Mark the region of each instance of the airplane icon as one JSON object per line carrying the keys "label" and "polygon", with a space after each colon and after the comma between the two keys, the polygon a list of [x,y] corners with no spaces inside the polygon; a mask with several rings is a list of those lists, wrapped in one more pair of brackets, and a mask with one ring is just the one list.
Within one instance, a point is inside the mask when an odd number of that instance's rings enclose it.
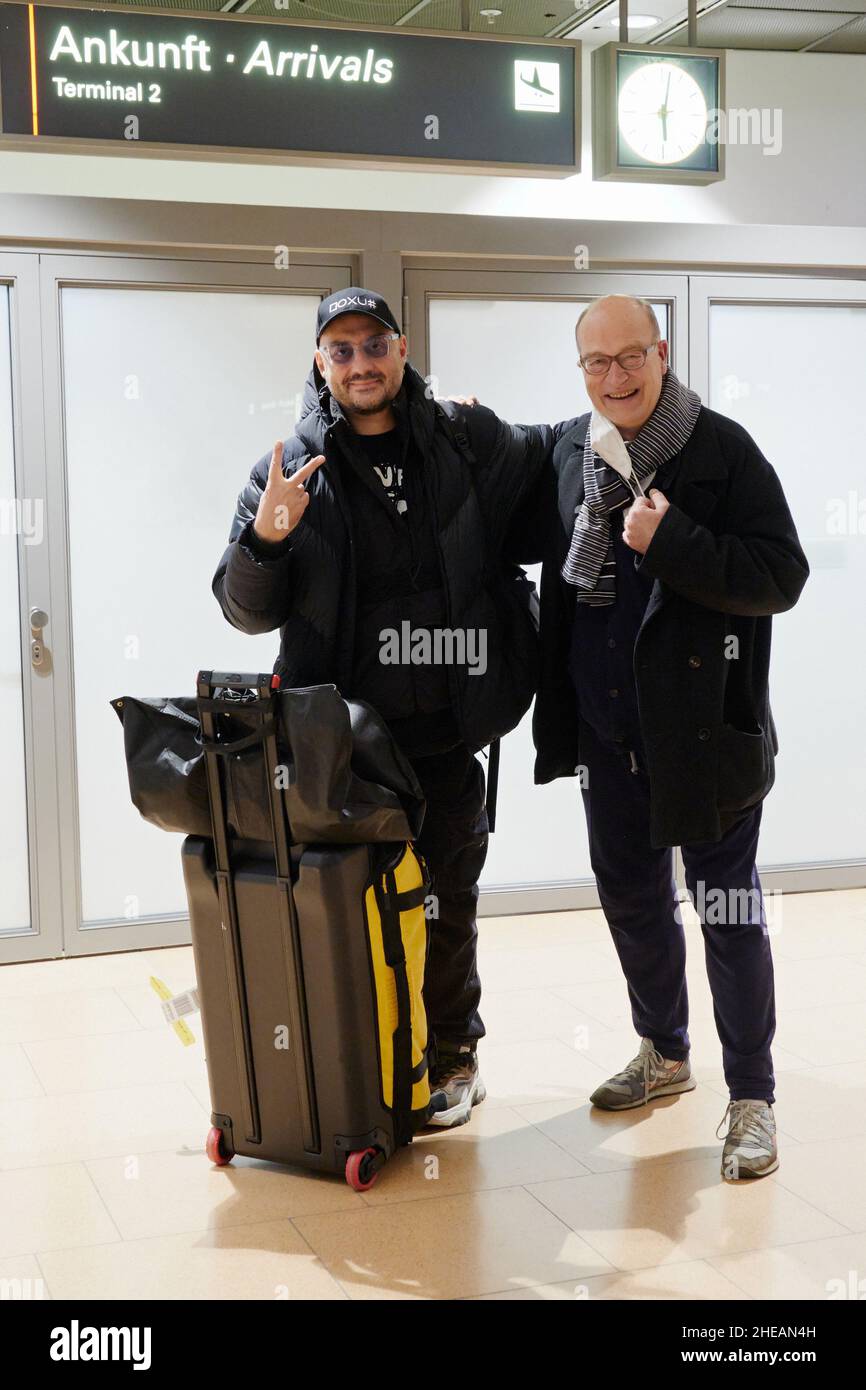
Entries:
{"label": "airplane icon", "polygon": [[539,93],[552,97],[556,95],[555,89],[544,86],[541,82],[538,72],[538,68],[534,67],[531,79],[521,75],[520,80],[525,84]]}
{"label": "airplane icon", "polygon": [[529,59],[515,61],[514,105],[517,111],[537,111],[558,112],[560,108],[560,69],[558,63],[539,62]]}

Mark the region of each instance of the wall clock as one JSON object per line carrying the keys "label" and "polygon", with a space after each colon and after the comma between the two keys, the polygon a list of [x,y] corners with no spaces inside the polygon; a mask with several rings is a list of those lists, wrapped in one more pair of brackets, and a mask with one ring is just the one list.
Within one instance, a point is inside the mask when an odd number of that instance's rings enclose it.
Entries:
{"label": "wall clock", "polygon": [[593,178],[600,179],[680,183],[706,183],[724,178],[724,145],[713,138],[717,125],[713,115],[724,108],[724,51],[688,48],[666,52],[652,46],[610,43],[593,52],[592,92],[593,112]]}

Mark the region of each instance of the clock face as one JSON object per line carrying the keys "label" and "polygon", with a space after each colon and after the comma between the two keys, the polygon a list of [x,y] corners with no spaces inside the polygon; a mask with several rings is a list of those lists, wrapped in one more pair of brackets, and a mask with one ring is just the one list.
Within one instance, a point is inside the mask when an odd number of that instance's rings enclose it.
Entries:
{"label": "clock face", "polygon": [[651,61],[636,68],[622,83],[618,103],[618,121],[620,134],[632,151],[641,159],[656,165],[674,165],[692,155],[705,140],[708,117],[706,100],[699,84],[684,68],[673,62]]}

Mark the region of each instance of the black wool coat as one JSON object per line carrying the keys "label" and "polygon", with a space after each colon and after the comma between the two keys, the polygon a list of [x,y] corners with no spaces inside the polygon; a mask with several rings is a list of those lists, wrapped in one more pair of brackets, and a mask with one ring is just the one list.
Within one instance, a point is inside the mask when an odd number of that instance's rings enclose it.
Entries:
{"label": "black wool coat", "polygon": [[[810,571],[778,477],[745,428],[703,406],[693,433],[679,457],[662,467],[653,483],[671,502],[644,556],[635,553],[636,568],[655,581],[634,648],[634,671],[651,794],[651,843],[657,847],[718,840],[740,812],[758,804],[772,787],[778,740],[768,697],[772,616],[794,607]],[[575,591],[559,575],[571,541],[576,508],[583,502],[582,455],[589,414],[559,439],[532,512],[514,538],[514,552],[524,562],[543,560],[541,591],[541,673],[533,720],[536,783],[574,775],[581,762],[576,701],[568,669]]]}

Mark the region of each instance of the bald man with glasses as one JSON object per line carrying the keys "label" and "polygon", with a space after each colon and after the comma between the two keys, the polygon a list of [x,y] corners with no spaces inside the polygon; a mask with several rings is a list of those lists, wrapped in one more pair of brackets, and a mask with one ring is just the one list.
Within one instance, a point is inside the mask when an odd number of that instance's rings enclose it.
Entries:
{"label": "bald man with glasses", "polygon": [[795,606],[809,571],[779,479],[746,430],[709,408],[671,371],[668,347],[649,302],[615,294],[593,302],[580,316],[576,330],[579,361],[592,408],[556,444],[551,473],[522,529],[522,560],[543,560],[541,595],[542,675],[533,719],[537,783],[579,775],[593,871],[627,986],[639,1053],[593,1092],[591,1102],[602,1109],[624,1110],[692,1090],[684,937],[673,872],[672,847],[681,846],[688,891],[701,919],[708,975],[729,1095],[721,1174],[731,1181],[762,1176],[778,1168],[771,1047],[775,1026],[773,969],[756,858],[763,800],[772,786],[778,741],[767,695],[772,617]]}

